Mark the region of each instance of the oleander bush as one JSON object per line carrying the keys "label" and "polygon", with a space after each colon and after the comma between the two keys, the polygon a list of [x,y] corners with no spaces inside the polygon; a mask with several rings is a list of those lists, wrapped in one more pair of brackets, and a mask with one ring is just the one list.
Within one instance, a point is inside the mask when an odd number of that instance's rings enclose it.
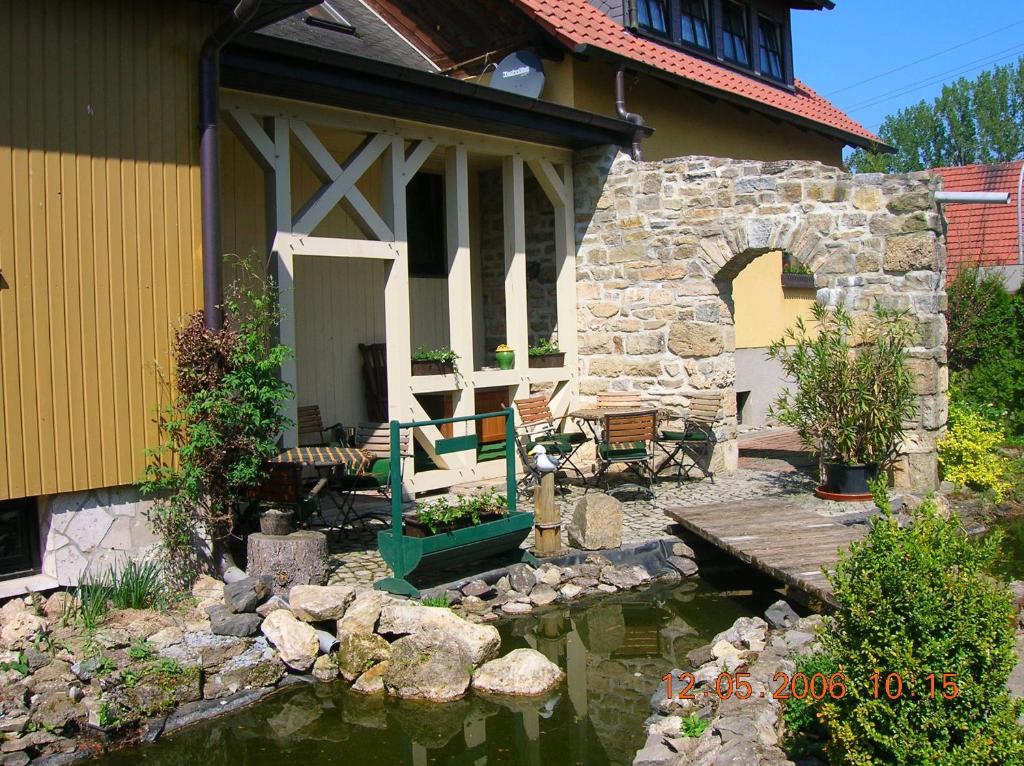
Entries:
{"label": "oleander bush", "polygon": [[962,404],[954,404],[950,406],[947,435],[938,443],[939,462],[944,478],[956,484],[990,492],[994,501],[1000,503],[1012,485],[1007,479],[1010,461],[997,450],[1006,438],[998,422],[992,420],[983,413]]}
{"label": "oleander bush", "polygon": [[[1024,763],[1024,736],[1016,721],[1021,706],[1010,698],[1006,683],[1015,662],[1014,608],[1008,588],[986,574],[999,546],[997,535],[978,542],[967,539],[955,514],[943,518],[930,498],[914,513],[910,525],[901,529],[895,517],[884,509],[863,541],[853,544],[830,578],[839,608],[821,637],[822,648],[848,680],[845,694],[823,700],[817,713],[828,737],[827,752],[833,764],[864,764],[952,766]],[[885,681],[892,675],[902,681],[902,693],[889,698]],[[930,699],[929,674],[934,674],[935,699]],[[895,693],[899,685],[894,679],[887,688]],[[871,675],[879,673],[877,689]]]}

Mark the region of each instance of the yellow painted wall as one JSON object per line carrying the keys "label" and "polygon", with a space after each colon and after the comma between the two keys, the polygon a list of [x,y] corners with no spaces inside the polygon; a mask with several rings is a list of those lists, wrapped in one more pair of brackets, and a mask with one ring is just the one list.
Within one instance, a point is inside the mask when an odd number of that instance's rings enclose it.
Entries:
{"label": "yellow painted wall", "polygon": [[783,288],[781,284],[782,256],[781,252],[772,252],[761,256],[749,264],[733,281],[732,291],[737,349],[766,347],[772,342],[783,337],[785,330],[794,325],[798,317],[803,317],[805,322],[809,322],[811,314],[810,308],[815,301],[815,290]]}
{"label": "yellow painted wall", "polygon": [[[842,143],[817,133],[771,119],[754,111],[745,111],[722,101],[712,101],[687,88],[671,85],[648,75],[627,75],[626,105],[629,110],[641,114],[655,133],[643,143],[644,160],[657,160],[685,155],[707,155],[746,159],[775,160],[791,159],[814,160],[837,166],[841,165]],[[614,116],[614,68],[598,60],[580,61],[568,56],[560,62],[545,61],[547,80],[543,98],[588,111]]]}
{"label": "yellow painted wall", "polygon": [[153,412],[166,395],[156,369],[169,370],[173,322],[201,304],[200,232],[196,78],[198,51],[213,22],[208,7],[174,0],[20,0],[0,3],[0,337],[0,499],[126,484],[140,478],[145,463],[143,447],[157,443]]}

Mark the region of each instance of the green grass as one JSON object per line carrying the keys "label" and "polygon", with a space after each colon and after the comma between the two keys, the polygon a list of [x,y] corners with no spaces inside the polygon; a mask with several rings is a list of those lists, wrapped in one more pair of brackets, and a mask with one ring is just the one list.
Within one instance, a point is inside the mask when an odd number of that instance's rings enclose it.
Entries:
{"label": "green grass", "polygon": [[112,588],[111,598],[116,608],[142,609],[155,605],[160,600],[163,590],[159,567],[153,562],[141,562],[129,560],[120,571],[112,571],[110,576]]}
{"label": "green grass", "polygon": [[681,720],[680,728],[682,736],[690,738],[695,738],[700,736],[707,730],[710,725],[709,721],[699,717],[696,713],[692,713]]}
{"label": "green grass", "polygon": [[432,596],[421,599],[421,605],[430,607],[449,608],[450,606],[450,602],[446,596]]}

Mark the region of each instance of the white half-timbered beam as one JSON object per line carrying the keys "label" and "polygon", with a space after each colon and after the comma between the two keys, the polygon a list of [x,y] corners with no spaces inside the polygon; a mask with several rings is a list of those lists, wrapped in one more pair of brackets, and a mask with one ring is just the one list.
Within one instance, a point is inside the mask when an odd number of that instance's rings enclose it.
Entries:
{"label": "white half-timbered beam", "polygon": [[333,177],[303,207],[297,214],[292,229],[295,233],[310,234],[339,203],[345,203],[345,207],[353,216],[355,222],[366,235],[381,240],[391,240],[395,238],[394,231],[368,202],[356,186],[357,182],[390,145],[395,137],[378,133],[368,138],[349,156],[344,168],[340,167],[310,130],[303,136],[297,133],[305,150],[324,174]]}
{"label": "white half-timbered beam", "polygon": [[275,161],[276,152],[274,140],[270,137],[259,120],[252,113],[239,109],[231,109],[226,112],[228,122],[241,142],[250,152],[264,171],[274,171]]}
{"label": "white half-timbered beam", "polygon": [[397,257],[398,251],[394,242],[383,242],[371,240],[306,236],[294,234],[279,234],[278,239],[278,247],[296,255],[393,260]]}
{"label": "white half-timbered beam", "polygon": [[554,207],[563,207],[570,204],[565,183],[552,163],[544,159],[533,159],[528,161],[528,165],[535,178],[549,200]]}
{"label": "white half-timbered beam", "polygon": [[[503,208],[506,328],[507,342],[516,351],[515,368],[520,371],[528,368],[529,327],[527,292],[524,201],[524,166],[522,157],[515,155],[503,159]],[[515,390],[514,398],[522,398],[529,395],[529,385],[520,384]]]}
{"label": "white half-timbered beam", "polygon": [[[467,369],[472,369],[474,356],[473,324],[471,316],[471,254],[470,250],[468,154],[464,146],[453,146],[445,151],[445,203],[448,274],[447,284],[448,292],[449,344]],[[463,390],[453,395],[453,413],[457,418],[475,414],[475,389],[472,373],[463,374]],[[468,421],[454,424],[453,435],[467,435],[475,431],[476,422]],[[475,464],[475,452],[471,460]]]}
{"label": "white half-timbered beam", "polygon": [[406,206],[406,181],[403,174],[405,162],[404,140],[397,136],[388,136],[389,148],[384,159],[381,183],[381,200],[388,224],[394,234],[396,257],[392,260],[385,285],[386,322],[385,323],[389,419],[408,420],[412,414],[413,398],[409,383],[411,376],[411,323]]}
{"label": "white half-timbered beam", "polygon": [[406,156],[403,170],[403,174],[406,179],[406,184],[418,172],[437,146],[435,142],[428,140],[421,140],[413,147],[409,151]]}

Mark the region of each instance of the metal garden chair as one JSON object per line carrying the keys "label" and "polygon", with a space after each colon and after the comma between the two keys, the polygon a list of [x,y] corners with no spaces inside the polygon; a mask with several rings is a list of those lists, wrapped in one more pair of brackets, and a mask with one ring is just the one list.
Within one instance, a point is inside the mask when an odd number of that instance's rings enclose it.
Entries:
{"label": "metal garden chair", "polygon": [[[549,400],[544,394],[531,397],[515,400],[514,404],[520,417],[520,425],[517,431],[517,441],[521,438],[523,443],[518,446],[522,458],[524,449],[527,454],[537,443],[544,446],[547,452],[558,459],[562,467],[567,467],[584,480],[585,475],[573,460],[574,455],[589,439],[586,433],[559,431],[558,421],[551,412]],[[532,475],[528,472],[526,478]]]}
{"label": "metal garden chair", "polygon": [[715,445],[717,441],[714,426],[722,409],[722,394],[689,394],[690,406],[680,426],[664,428],[660,431],[657,446],[666,456],[655,470],[658,474],[668,465],[676,466],[677,481],[691,478],[695,471],[714,482],[714,473],[711,466]]}
{"label": "metal garden chair", "polygon": [[[356,430],[355,446],[372,455],[374,459],[366,469],[357,473],[341,473],[331,477],[331,488],[341,495],[342,524],[358,522],[363,529],[368,529],[362,516],[371,517],[384,517],[385,522],[389,511],[385,508],[378,512],[374,511],[364,514],[356,513],[354,498],[357,493],[375,493],[388,500],[391,496],[391,478],[393,470],[397,470],[401,477],[402,465],[393,466],[391,462],[391,447],[389,425],[385,423],[361,423]],[[402,458],[411,457],[408,450],[409,438],[407,430],[401,434],[399,451]]]}

